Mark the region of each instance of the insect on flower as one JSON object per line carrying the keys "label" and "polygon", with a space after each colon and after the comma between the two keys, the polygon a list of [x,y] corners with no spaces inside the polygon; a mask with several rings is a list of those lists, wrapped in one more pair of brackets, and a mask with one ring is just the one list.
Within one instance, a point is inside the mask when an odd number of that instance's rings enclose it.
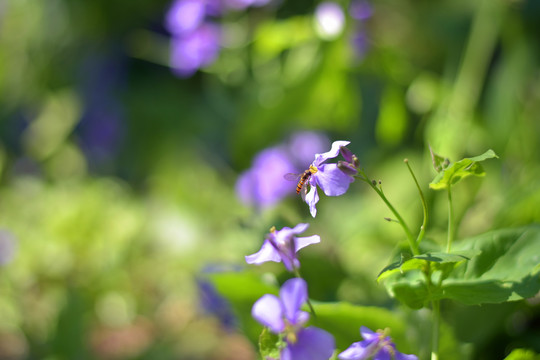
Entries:
{"label": "insect on flower", "polygon": [[303,199],[304,199],[308,189],[307,183],[310,178],[317,170],[314,166],[310,165],[310,168],[306,170],[301,174],[292,173],[288,173],[284,175],[284,179],[291,181],[298,181],[296,190],[297,194],[301,194]]}

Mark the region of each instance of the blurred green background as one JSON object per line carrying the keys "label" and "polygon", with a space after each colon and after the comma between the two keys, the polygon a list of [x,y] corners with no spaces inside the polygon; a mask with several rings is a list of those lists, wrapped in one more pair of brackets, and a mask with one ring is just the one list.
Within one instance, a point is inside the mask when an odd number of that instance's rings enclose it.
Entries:
{"label": "blurred green background", "polygon": [[[428,146],[452,160],[478,155],[491,147],[501,158],[486,165],[487,177],[462,183],[454,190],[460,237],[540,221],[540,2],[533,0],[380,0],[369,3],[371,14],[362,19],[353,18],[348,0],[336,1],[345,13],[343,30],[331,38],[317,29],[315,11],[319,2],[308,0],[282,1],[225,13],[214,20],[222,25],[225,40],[216,60],[190,77],[176,77],[168,65],[170,35],[163,25],[170,2],[162,0],[111,1],[101,0],[0,0],[0,359],[257,359],[255,339],[227,314],[227,304],[215,310],[208,274],[225,270],[286,277],[279,266],[245,267],[243,256],[257,251],[268,229],[310,221],[309,234],[321,234],[322,243],[302,252],[303,271],[314,299],[385,307],[406,317],[414,316],[394,302],[375,280],[378,272],[391,260],[402,237],[399,227],[382,219],[390,213],[365,184],[355,183],[345,197],[320,199],[318,218],[312,219],[305,204],[293,195],[271,207],[259,208],[242,204],[235,193],[235,182],[259,151],[283,142],[299,131],[316,131],[332,140],[348,140],[369,176],[382,180],[385,192],[415,230],[420,226],[422,213],[417,191],[402,161],[407,157],[425,191],[432,212],[428,238],[443,244],[446,230],[446,198],[426,187],[434,176]],[[472,359],[501,359],[513,348],[526,347],[540,352],[540,310],[538,298],[525,302],[471,308],[443,302],[443,314],[450,340]]]}

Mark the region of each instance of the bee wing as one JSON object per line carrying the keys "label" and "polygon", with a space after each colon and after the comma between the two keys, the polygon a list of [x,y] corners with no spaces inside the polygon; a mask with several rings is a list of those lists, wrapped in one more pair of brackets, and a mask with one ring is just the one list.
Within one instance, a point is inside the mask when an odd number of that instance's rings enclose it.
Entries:
{"label": "bee wing", "polygon": [[307,200],[305,199],[308,192],[308,190],[310,187],[310,186],[307,181],[302,188],[300,192],[301,197],[304,202]]}
{"label": "bee wing", "polygon": [[290,173],[288,173],[283,176],[285,180],[292,181],[298,181],[300,178],[302,174]]}

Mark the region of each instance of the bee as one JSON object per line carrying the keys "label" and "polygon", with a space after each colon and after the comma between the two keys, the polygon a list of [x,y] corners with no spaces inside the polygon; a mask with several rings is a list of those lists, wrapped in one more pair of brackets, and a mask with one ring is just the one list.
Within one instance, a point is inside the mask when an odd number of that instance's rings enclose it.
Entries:
{"label": "bee", "polygon": [[284,180],[294,181],[298,181],[296,189],[297,194],[301,194],[302,198],[304,199],[308,189],[307,183],[313,173],[313,171],[309,169],[307,169],[302,174],[288,173],[284,175]]}

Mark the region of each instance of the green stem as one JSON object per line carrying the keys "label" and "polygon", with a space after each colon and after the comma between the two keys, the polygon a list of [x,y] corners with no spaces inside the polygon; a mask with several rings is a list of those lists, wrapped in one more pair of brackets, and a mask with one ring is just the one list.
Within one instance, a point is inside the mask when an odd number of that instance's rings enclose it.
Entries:
{"label": "green stem", "polygon": [[448,254],[451,250],[452,243],[454,239],[454,215],[452,201],[451,185],[449,184],[447,189],[448,199],[448,228],[447,247],[446,251]]}
{"label": "green stem", "polygon": [[421,200],[423,208],[423,222],[421,226],[420,231],[416,240],[416,244],[418,244],[422,241],[425,234],[425,232],[428,220],[428,210],[426,201],[420,186],[414,173],[408,161],[408,158],[403,161],[405,162],[414,181],[417,187]]}
{"label": "green stem", "polygon": [[378,188],[374,182],[368,178],[364,172],[360,170],[359,172],[361,176],[360,178],[368,184],[381,198],[397,219],[404,231],[406,235],[410,245],[413,255],[419,255],[419,251],[418,246],[409,228],[399,213],[393,206],[386,197],[382,189]]}
{"label": "green stem", "polygon": [[[306,301],[310,310],[310,311],[314,317],[318,316],[316,314],[313,306],[309,299],[309,297]],[[301,278],[303,277],[301,275],[298,268],[294,267],[293,269],[293,273],[294,273],[296,277]]]}
{"label": "green stem", "polygon": [[432,341],[431,360],[439,360],[439,340],[440,318],[440,300],[432,300],[432,314],[433,318],[432,331]]}

